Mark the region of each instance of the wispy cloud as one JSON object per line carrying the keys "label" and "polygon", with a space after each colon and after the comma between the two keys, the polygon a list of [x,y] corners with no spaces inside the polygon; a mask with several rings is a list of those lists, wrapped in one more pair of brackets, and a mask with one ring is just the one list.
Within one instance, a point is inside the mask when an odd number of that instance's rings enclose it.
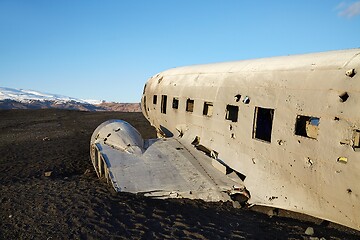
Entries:
{"label": "wispy cloud", "polygon": [[339,9],[339,16],[351,18],[356,16],[359,15],[360,15],[360,1],[358,1],[351,3],[341,2],[336,8],[338,11]]}

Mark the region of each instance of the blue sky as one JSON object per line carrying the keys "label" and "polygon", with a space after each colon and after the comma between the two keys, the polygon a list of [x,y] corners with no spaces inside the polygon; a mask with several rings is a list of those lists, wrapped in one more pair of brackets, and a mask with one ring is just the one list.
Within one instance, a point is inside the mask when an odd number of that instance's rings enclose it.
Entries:
{"label": "blue sky", "polygon": [[14,88],[30,89],[85,99],[94,99],[123,102],[139,102],[144,84],[149,77],[166,69],[179,66],[295,54],[353,48],[360,48],[360,1],[322,0],[284,1],[196,0],[60,0],[0,0],[0,86]]}

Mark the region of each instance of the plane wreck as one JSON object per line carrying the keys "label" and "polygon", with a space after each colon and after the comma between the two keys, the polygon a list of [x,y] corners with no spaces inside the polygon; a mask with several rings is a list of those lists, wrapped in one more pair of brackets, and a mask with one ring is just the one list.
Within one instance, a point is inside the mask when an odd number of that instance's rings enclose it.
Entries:
{"label": "plane wreck", "polygon": [[145,85],[141,103],[143,114],[157,131],[159,139],[143,140],[138,131],[128,123],[120,120],[110,120],[100,125],[93,133],[90,145],[91,160],[99,177],[106,178],[116,191],[139,193],[158,198],[196,198],[208,201],[230,200],[285,209],[306,214],[360,230],[360,112],[358,108],[360,101],[360,49],[319,53],[174,68],[160,73],[150,78]]}

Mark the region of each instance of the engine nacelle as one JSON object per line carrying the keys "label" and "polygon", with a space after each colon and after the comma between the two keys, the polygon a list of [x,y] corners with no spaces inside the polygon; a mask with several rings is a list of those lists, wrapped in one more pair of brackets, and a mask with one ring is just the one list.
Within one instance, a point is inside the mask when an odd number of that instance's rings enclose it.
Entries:
{"label": "engine nacelle", "polygon": [[140,133],[130,124],[125,121],[121,120],[108,120],[97,127],[92,135],[90,145],[92,146],[98,142],[102,142],[106,144],[119,150],[127,152],[133,154],[141,154],[144,150],[144,141]]}

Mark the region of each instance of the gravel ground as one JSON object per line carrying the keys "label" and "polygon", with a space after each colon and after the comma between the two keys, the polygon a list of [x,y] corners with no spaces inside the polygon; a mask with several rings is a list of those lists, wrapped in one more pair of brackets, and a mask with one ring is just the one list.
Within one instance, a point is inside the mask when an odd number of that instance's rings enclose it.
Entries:
{"label": "gravel ground", "polygon": [[[360,239],[360,232],[334,224],[328,224],[317,219],[286,211],[269,211],[275,214],[272,218],[267,214],[270,209],[258,207],[251,209],[235,209],[230,202],[207,203],[200,200],[176,199],[158,200],[127,193],[115,193],[112,188],[97,178],[89,159],[89,143],[92,132],[101,123],[109,119],[122,119],[128,121],[140,131],[144,138],[154,138],[155,133],[141,113],[95,112],[85,112],[47,109],[49,110],[8,110],[0,111],[0,239],[205,239]],[[315,230],[312,236],[304,234],[309,226]]]}

